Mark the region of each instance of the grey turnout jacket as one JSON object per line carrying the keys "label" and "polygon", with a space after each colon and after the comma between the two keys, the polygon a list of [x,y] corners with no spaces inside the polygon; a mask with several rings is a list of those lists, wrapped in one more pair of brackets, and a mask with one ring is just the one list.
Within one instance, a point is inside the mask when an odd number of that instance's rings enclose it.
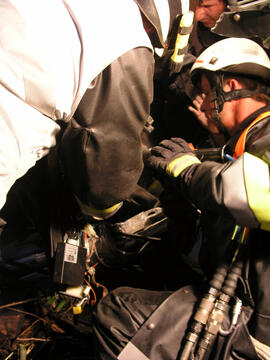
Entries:
{"label": "grey turnout jacket", "polygon": [[[66,161],[85,161],[91,164],[92,177],[107,179],[106,188],[100,182],[101,191],[90,178],[89,182],[96,193],[92,206],[102,209],[119,203],[127,194],[127,186],[132,190],[140,175],[142,167],[141,145],[140,134],[147,118],[152,97],[152,84],[153,68],[152,45],[143,27],[141,15],[138,7],[133,0],[120,0],[116,1],[52,0],[45,1],[35,0],[0,0],[0,39],[1,43],[0,60],[0,90],[1,94],[0,107],[0,208],[4,205],[7,193],[14,182],[25,173],[56,144],[56,135],[60,129],[57,119],[69,123],[84,94],[96,87],[102,87],[91,100],[91,109],[93,117],[93,127],[89,131],[89,120],[82,124],[86,133],[91,134],[94,145],[85,156],[87,160],[79,156],[68,159],[71,149],[65,157]],[[88,201],[91,196],[85,188],[76,194],[83,201]],[[114,190],[119,185],[128,182],[122,194]],[[132,50],[134,55],[125,57],[123,61],[118,59]],[[116,61],[115,66],[111,66],[104,76],[99,74]],[[83,178],[86,172],[72,175]],[[131,176],[127,181],[126,171],[130,171]],[[103,143],[106,150],[99,151]],[[109,93],[117,89],[113,97]],[[103,118],[98,127],[99,117]],[[117,77],[117,85],[112,83]],[[100,198],[108,200],[104,203]],[[142,61],[141,67],[138,58]],[[127,170],[122,169],[128,165]],[[108,88],[104,89],[105,83]]]}

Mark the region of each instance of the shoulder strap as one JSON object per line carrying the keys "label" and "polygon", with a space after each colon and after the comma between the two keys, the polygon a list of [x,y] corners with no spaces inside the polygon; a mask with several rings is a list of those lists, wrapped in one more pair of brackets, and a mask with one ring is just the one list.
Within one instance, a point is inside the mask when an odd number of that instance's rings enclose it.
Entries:
{"label": "shoulder strap", "polygon": [[240,136],[236,144],[234,154],[233,156],[235,159],[242,155],[245,149],[246,136],[251,127],[255,126],[254,125],[268,116],[270,116],[270,111],[268,111],[261,114],[244,130]]}

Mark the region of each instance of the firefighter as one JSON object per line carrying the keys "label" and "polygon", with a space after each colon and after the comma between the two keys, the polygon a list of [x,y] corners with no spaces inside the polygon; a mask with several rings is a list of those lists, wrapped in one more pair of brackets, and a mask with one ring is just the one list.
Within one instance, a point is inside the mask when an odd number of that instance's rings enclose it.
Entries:
{"label": "firefighter", "polygon": [[190,40],[190,51],[194,56],[198,57],[201,52],[208,47],[217,41],[223,39],[223,37],[212,32],[211,28],[215,26],[216,22],[227,8],[227,3],[223,0],[196,0],[195,5],[194,14],[195,22],[194,29],[191,35]]}
{"label": "firefighter", "polygon": [[[197,103],[201,101],[201,96],[193,87],[190,80],[190,69],[193,63],[202,51],[214,43],[225,37],[212,32],[211,29],[224,11],[226,11],[226,1],[222,0],[197,0],[191,3],[191,8],[194,13],[193,25],[190,33],[188,45],[184,59],[180,72],[177,68],[176,72],[167,73],[170,68],[170,58],[174,50],[168,49],[165,55],[156,61],[156,70],[154,88],[154,100],[151,106],[152,113],[156,125],[152,135],[154,145],[166,138],[170,138],[176,134],[199,146],[211,142],[212,144],[212,138],[208,138],[208,134],[204,126],[204,116],[197,109]],[[168,63],[164,66],[166,59]],[[181,113],[181,117],[179,119],[179,113]]]}
{"label": "firefighter", "polygon": [[[270,61],[263,48],[250,39],[238,38],[228,38],[211,45],[198,57],[191,70],[192,81],[198,86],[205,95],[201,109],[207,113],[209,132],[222,134],[227,139],[217,160],[200,160],[184,139],[176,138],[162,141],[159,145],[152,148],[146,163],[162,178],[170,178],[201,213],[201,224],[203,231],[200,252],[200,266],[207,279],[211,279],[224,255],[231,246],[235,237],[235,230],[241,228],[238,241],[245,244],[240,247],[244,257],[242,275],[238,274],[235,282],[236,292],[231,294],[241,299],[243,306],[240,317],[229,332],[217,336],[217,345],[211,353],[211,359],[252,359],[267,358],[260,355],[269,356],[270,344],[269,330],[270,326],[269,297],[270,247],[269,243],[270,217],[269,149],[270,111],[269,83],[270,79]],[[100,359],[151,359],[160,360],[193,358],[194,353],[181,355],[185,340],[184,336],[195,304],[198,299],[198,289],[188,286],[171,293],[121,287],[113,291],[98,304],[94,319]],[[237,250],[231,253],[230,261],[234,264],[234,258],[237,254]],[[227,317],[225,328],[229,328]]]}
{"label": "firefighter", "polygon": [[20,1],[4,1],[1,5],[1,57],[2,69],[0,77],[1,101],[1,121],[0,182],[1,189],[0,208],[5,204],[6,196],[14,182],[23,175],[53,148],[62,129],[59,151],[62,168],[72,191],[83,213],[98,218],[107,218],[116,212],[135,189],[143,168],[141,136],[150,112],[150,105],[152,101],[153,86],[154,48],[164,48],[166,39],[175,18],[180,12],[180,1],[157,2],[156,7],[154,1],[119,0],[115,2],[101,1]]}
{"label": "firefighter", "polygon": [[269,18],[270,14],[269,5],[269,0],[249,0],[245,1],[239,0],[228,0],[228,4],[226,10],[219,19],[215,26],[212,28],[212,32],[219,35],[229,37],[244,37],[251,38],[256,41],[260,41],[261,46],[265,48],[269,56],[269,49],[270,45],[269,40]]}

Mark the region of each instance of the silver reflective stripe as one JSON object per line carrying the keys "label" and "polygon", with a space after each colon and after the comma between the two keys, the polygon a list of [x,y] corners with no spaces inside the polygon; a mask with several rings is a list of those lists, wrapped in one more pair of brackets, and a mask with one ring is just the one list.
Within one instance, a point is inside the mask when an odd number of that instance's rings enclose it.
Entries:
{"label": "silver reflective stripe", "polygon": [[253,338],[250,334],[250,337],[258,355],[259,359],[266,360],[270,360],[270,347],[265,344],[264,344],[260,342],[257,339]]}
{"label": "silver reflective stripe", "polygon": [[117,359],[120,360],[150,360],[147,356],[140,351],[132,342],[129,342],[124,348],[118,356]]}
{"label": "silver reflective stripe", "polygon": [[223,191],[224,203],[227,208],[231,213],[235,219],[237,224],[246,225],[253,228],[257,228],[259,224],[257,220],[249,206],[246,189],[243,166],[243,155],[233,163],[222,175]]}

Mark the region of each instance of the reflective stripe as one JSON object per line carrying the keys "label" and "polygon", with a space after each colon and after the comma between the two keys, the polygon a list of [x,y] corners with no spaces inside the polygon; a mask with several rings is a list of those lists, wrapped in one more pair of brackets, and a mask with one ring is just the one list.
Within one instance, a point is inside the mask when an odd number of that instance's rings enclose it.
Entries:
{"label": "reflective stripe", "polygon": [[129,342],[123,349],[116,359],[121,360],[151,360],[140,351],[136,346],[131,343],[133,342]]}
{"label": "reflective stripe", "polygon": [[264,360],[270,360],[270,347],[254,338],[250,335],[250,337],[257,353],[259,357],[259,359]]}
{"label": "reflective stripe", "polygon": [[103,219],[108,218],[108,217],[113,215],[122,205],[122,202],[116,204],[109,208],[103,209],[96,209],[91,207],[80,201],[80,199],[75,195],[74,195],[83,213],[90,216],[97,218]]}
{"label": "reflective stripe", "polygon": [[166,169],[167,174],[176,178],[177,177],[178,177],[183,170],[190,166],[194,164],[199,164],[201,163],[199,159],[195,156],[187,154],[187,155],[182,156],[170,162]]}
{"label": "reflective stripe", "polygon": [[248,153],[243,154],[244,160],[244,174],[249,205],[261,225],[261,229],[270,231],[270,189],[269,168],[268,164],[262,160]]}
{"label": "reflective stripe", "polygon": [[[252,228],[259,228],[259,223],[254,215],[253,211],[249,208],[248,199],[245,181],[243,174],[243,156],[242,156],[234,162],[221,174],[223,187],[224,204],[230,212],[236,221],[237,224],[248,226]],[[238,179],[234,183],[233,179]]]}

